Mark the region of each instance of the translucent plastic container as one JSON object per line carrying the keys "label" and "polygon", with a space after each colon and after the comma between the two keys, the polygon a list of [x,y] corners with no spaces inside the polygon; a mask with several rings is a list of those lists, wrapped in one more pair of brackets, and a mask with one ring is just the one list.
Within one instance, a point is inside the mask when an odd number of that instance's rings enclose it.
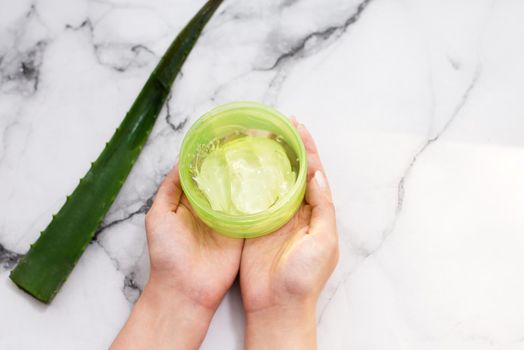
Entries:
{"label": "translucent plastic container", "polygon": [[[179,160],[179,168],[181,184],[185,194],[198,216],[211,228],[224,235],[239,238],[252,238],[270,233],[281,227],[295,214],[303,199],[306,185],[307,169],[306,151],[299,134],[287,118],[273,108],[254,102],[236,102],[217,107],[200,117],[188,131],[182,143]],[[244,133],[249,130],[266,131],[281,138],[296,159],[292,159],[296,176],[296,181],[284,197],[266,210],[255,214],[233,215],[213,210],[208,200],[198,187],[193,177],[192,168],[195,156],[203,145],[207,145],[214,139],[227,137],[233,134]]]}

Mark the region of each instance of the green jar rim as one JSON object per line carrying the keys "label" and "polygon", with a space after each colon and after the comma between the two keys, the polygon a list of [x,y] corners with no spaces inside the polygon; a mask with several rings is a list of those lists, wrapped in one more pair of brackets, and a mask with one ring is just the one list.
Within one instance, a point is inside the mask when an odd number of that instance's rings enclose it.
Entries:
{"label": "green jar rim", "polygon": [[[241,226],[257,222],[275,214],[291,200],[299,192],[303,192],[305,186],[307,174],[307,156],[305,147],[299,134],[288,118],[273,108],[257,102],[251,101],[242,101],[224,104],[214,108],[203,115],[190,127],[184,138],[180,149],[179,158],[179,173],[181,184],[185,194],[192,205],[197,207],[197,213],[203,213],[209,218],[226,222]],[[299,148],[297,154],[299,166],[295,183],[292,188],[279,203],[279,204],[259,213],[242,215],[233,215],[213,210],[207,201],[203,200],[200,196],[195,196],[191,189],[190,182],[194,182],[190,175],[186,176],[189,172],[189,166],[188,162],[182,161],[190,140],[195,132],[205,123],[211,119],[219,116],[224,113],[240,109],[246,110],[255,110],[281,119],[284,123],[296,140]],[[238,237],[247,237],[242,234],[237,235],[233,233],[222,233],[229,236]]]}

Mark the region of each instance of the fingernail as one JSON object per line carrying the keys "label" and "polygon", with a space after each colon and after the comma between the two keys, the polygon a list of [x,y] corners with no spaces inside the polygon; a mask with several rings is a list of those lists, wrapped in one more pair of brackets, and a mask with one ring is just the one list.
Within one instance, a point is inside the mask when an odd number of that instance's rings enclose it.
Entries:
{"label": "fingernail", "polygon": [[320,170],[317,170],[314,175],[315,182],[316,182],[320,189],[324,190],[326,187],[326,182],[325,178],[323,174]]}

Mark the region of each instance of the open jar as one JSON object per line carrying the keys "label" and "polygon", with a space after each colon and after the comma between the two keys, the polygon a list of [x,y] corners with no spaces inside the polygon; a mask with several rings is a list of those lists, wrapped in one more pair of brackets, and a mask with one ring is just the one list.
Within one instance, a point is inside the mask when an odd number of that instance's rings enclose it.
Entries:
{"label": "open jar", "polygon": [[181,147],[179,161],[179,171],[182,188],[197,215],[210,227],[223,235],[239,238],[252,238],[273,232],[285,224],[293,216],[300,206],[305,193],[307,173],[307,161],[305,148],[299,134],[287,118],[274,109],[259,103],[251,102],[236,102],[217,107],[200,117],[187,132]]}

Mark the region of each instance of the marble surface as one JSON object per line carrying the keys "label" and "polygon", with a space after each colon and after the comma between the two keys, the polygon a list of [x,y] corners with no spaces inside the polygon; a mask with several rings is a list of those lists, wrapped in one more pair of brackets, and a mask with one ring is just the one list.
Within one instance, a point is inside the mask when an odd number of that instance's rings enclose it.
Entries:
{"label": "marble surface", "polygon": [[[319,349],[524,349],[524,31],[524,1],[514,0],[225,0],[189,58],[143,152],[94,241],[51,306],[44,307],[16,289],[7,275],[56,212],[108,140],[167,45],[203,2],[194,0],[0,0],[0,349],[105,349],[118,332],[149,275],[143,219],[161,179],[175,162],[182,137],[196,117],[216,105],[236,100],[259,100],[297,117],[314,133],[335,192],[341,248],[340,264],[324,290],[318,305]],[[202,349],[242,349],[243,319],[239,291],[236,285],[222,302]]]}

